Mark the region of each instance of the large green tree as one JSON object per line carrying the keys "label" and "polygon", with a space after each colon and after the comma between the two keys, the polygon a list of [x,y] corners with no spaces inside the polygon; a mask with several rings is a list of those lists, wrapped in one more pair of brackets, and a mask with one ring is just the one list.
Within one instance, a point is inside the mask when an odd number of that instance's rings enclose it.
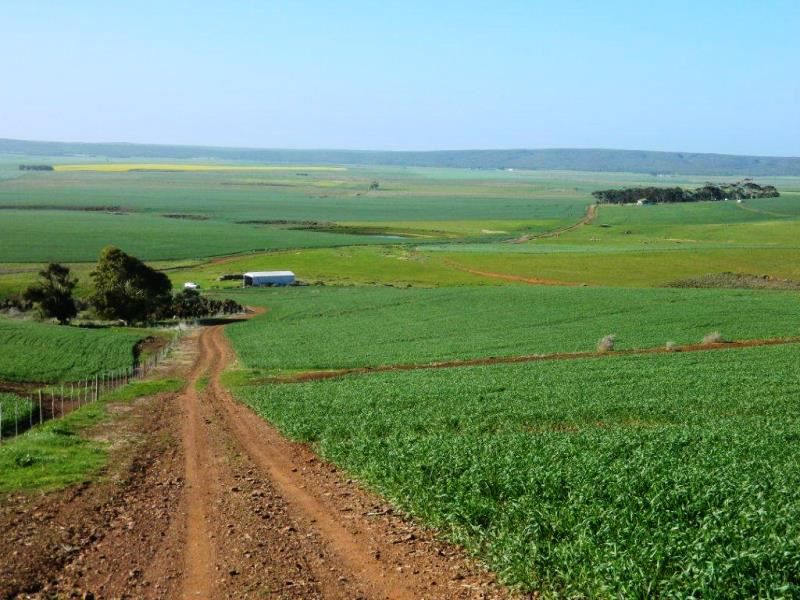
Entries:
{"label": "large green tree", "polygon": [[119,319],[127,323],[151,321],[163,317],[170,308],[172,284],[166,275],[149,267],[140,260],[125,253],[117,247],[108,246],[102,250],[97,266],[91,274],[95,289],[89,298],[89,302],[100,317],[112,319]]}
{"label": "large green tree", "polygon": [[77,315],[77,308],[72,293],[77,283],[76,279],[71,276],[69,267],[55,263],[51,263],[38,273],[40,280],[33,284],[24,292],[23,297],[26,301],[31,303],[34,307],[38,317],[44,319],[57,319],[60,324],[66,324]]}

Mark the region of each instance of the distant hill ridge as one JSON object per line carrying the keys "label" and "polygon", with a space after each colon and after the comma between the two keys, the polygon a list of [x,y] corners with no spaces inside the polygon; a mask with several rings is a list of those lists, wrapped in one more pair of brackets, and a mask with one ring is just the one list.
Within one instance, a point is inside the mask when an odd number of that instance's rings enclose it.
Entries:
{"label": "distant hill ridge", "polygon": [[687,175],[758,176],[800,176],[800,157],[776,157],[602,149],[537,149],[425,151],[311,150],[261,149],[116,143],[49,142],[0,139],[0,154],[15,154],[31,156],[92,156],[118,158],[202,159],[305,164],[336,164],[504,169],[563,170]]}

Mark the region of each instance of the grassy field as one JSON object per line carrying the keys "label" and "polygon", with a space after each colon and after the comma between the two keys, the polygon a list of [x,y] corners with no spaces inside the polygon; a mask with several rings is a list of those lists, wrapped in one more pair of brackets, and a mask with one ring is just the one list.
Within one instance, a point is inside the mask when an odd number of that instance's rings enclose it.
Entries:
{"label": "grassy field", "polygon": [[[87,211],[6,210],[0,212],[0,236],[9,243],[0,248],[0,261],[9,263],[57,261],[78,262],[95,260],[104,246],[112,243],[145,260],[185,259],[230,254],[242,251],[379,243],[387,241],[375,236],[362,236],[293,230],[282,227],[253,224],[220,223],[212,221],[164,217],[160,215]],[[32,239],[37,239],[41,243],[33,244]]]}
{"label": "grassy field", "polygon": [[598,248],[596,252],[586,250],[562,252],[510,253],[467,252],[445,252],[440,260],[449,262],[450,266],[490,273],[598,286],[607,285],[626,287],[659,287],[680,279],[727,271],[763,275],[800,280],[800,248],[712,248],[700,250],[676,248],[671,250],[638,251],[627,249],[609,251]]}
{"label": "grassy field", "polygon": [[796,442],[800,437],[798,346],[722,352],[600,359],[359,376],[334,381],[241,388],[240,396],[290,436],[313,444],[323,455],[481,557],[509,583],[555,597],[793,597],[800,593],[800,458]]}
{"label": "grassy field", "polygon": [[446,289],[341,288],[302,288],[244,292],[234,295],[239,302],[270,307],[269,312],[247,323],[230,326],[227,330],[245,366],[258,369],[318,369],[402,363],[423,363],[437,360],[592,350],[601,337],[615,332],[618,348],[662,347],[666,342],[697,343],[710,331],[719,331],[730,340],[800,336],[800,295],[795,292],[770,292],[678,289],[642,290],[515,286],[482,288],[470,287]]}
{"label": "grassy field", "polygon": [[89,329],[74,327],[61,327],[49,324],[0,318],[0,379],[13,381],[34,382],[74,381],[110,370],[132,367],[134,363],[134,347],[137,342],[151,333],[145,330],[139,331],[110,328],[106,329]]}
{"label": "grassy field", "polygon": [[36,413],[34,406],[30,400],[11,393],[6,393],[0,392],[0,412],[2,415],[2,423],[0,426],[0,433],[2,433],[3,437],[12,435],[16,432],[18,427],[27,426]]}

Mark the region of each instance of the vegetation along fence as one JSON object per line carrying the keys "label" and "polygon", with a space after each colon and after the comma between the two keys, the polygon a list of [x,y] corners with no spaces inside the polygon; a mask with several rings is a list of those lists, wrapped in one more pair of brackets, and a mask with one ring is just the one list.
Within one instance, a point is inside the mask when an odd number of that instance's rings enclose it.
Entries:
{"label": "vegetation along fence", "polygon": [[12,393],[0,393],[0,442],[52,419],[60,418],[85,405],[99,400],[104,394],[127,384],[134,379],[143,378],[162,363],[182,339],[188,326],[181,325],[168,343],[157,351],[138,361],[133,366],[99,373],[78,381],[47,385],[36,390],[16,391]]}

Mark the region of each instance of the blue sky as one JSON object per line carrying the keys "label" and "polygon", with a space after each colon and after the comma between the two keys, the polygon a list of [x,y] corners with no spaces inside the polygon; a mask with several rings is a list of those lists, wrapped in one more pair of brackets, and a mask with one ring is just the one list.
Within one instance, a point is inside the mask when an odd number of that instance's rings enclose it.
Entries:
{"label": "blue sky", "polygon": [[0,0],[0,55],[5,56],[0,87],[0,137],[80,141],[115,141],[297,148],[420,149],[594,147],[800,156],[800,4],[797,0],[547,1],[472,2],[316,1],[141,2]]}

